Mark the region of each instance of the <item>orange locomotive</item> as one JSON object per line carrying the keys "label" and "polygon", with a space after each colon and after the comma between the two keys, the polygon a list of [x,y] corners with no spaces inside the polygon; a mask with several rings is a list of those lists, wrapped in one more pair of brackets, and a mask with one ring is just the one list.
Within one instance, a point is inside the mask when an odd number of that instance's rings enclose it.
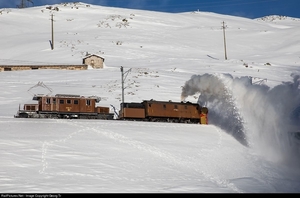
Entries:
{"label": "orange locomotive", "polygon": [[208,124],[207,117],[208,109],[205,107],[201,107],[199,104],[187,102],[186,103],[182,102],[162,101],[146,100],[141,103],[121,103],[121,110],[119,113],[119,119],[126,120],[138,120],[142,121],[163,122],[188,123],[193,123]]}

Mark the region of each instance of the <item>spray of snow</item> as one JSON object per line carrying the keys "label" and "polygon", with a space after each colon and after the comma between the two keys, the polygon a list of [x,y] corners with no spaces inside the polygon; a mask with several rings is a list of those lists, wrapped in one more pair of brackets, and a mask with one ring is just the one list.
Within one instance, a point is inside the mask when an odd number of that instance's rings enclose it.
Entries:
{"label": "spray of snow", "polygon": [[198,103],[203,106],[207,106],[209,110],[209,123],[219,127],[237,139],[241,143],[250,147],[259,154],[264,156],[273,161],[283,161],[295,165],[300,165],[300,142],[299,138],[300,126],[300,92],[299,87],[300,79],[299,75],[292,74],[293,82],[285,82],[271,89],[265,85],[252,84],[252,77],[243,77],[235,78],[228,74],[206,74],[202,75],[194,75],[187,81],[182,89],[181,99],[184,100],[189,96],[200,93]]}

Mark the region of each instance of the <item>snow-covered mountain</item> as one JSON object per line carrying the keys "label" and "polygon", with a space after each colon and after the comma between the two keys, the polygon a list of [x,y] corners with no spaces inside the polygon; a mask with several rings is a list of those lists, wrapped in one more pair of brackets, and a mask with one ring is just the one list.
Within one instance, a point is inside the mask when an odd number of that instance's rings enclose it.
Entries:
{"label": "snow-covered mountain", "polygon": [[[0,65],[71,64],[81,64],[86,54],[97,54],[105,58],[105,67],[101,69],[91,69],[83,71],[43,70],[0,72],[0,116],[1,130],[0,153],[2,161],[0,182],[2,192],[221,192],[299,192],[300,182],[300,146],[298,134],[300,130],[300,93],[299,89],[300,61],[299,51],[300,19],[283,16],[267,16],[256,20],[207,12],[167,13],[106,7],[80,3],[66,3],[22,9],[0,9]],[[109,121],[17,119],[13,118],[20,104],[32,102],[27,90],[39,82],[43,82],[53,90],[53,94],[61,93],[87,95],[97,95],[103,98],[101,105],[119,107],[121,100],[121,65],[127,72],[131,68],[126,79],[125,101],[140,102],[147,99],[197,102],[209,108],[209,126],[198,125]],[[54,51],[50,46],[52,13],[54,21]],[[42,93],[46,90],[37,88],[35,93]],[[226,60],[224,41],[226,41]]]}

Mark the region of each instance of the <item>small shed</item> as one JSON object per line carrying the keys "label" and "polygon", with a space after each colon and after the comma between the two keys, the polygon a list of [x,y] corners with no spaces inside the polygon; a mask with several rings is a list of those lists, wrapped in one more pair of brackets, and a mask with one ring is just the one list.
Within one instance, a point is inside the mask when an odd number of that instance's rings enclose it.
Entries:
{"label": "small shed", "polygon": [[102,57],[98,55],[92,54],[90,55],[89,55],[84,58],[83,59],[83,63],[84,65],[88,65],[92,66],[92,68],[96,69],[103,68],[103,64],[105,59]]}

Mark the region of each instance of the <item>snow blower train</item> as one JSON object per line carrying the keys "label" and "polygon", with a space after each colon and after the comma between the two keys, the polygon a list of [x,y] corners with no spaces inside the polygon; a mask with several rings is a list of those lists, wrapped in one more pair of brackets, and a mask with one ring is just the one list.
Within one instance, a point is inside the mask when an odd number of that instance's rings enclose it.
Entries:
{"label": "snow blower train", "polygon": [[208,124],[207,118],[208,110],[206,107],[201,107],[198,103],[165,101],[145,100],[139,104],[134,102],[128,103],[122,102],[120,105],[120,110],[117,114],[116,110],[112,114],[109,107],[98,106],[95,104],[100,102],[101,98],[94,96],[87,97],[78,95],[62,94],[58,94],[54,96],[44,95],[34,95],[33,98],[38,103],[30,104],[24,104],[23,109],[20,108],[14,118],[45,118],[68,119],[93,119],[116,120],[144,121],[155,122],[189,123]]}

